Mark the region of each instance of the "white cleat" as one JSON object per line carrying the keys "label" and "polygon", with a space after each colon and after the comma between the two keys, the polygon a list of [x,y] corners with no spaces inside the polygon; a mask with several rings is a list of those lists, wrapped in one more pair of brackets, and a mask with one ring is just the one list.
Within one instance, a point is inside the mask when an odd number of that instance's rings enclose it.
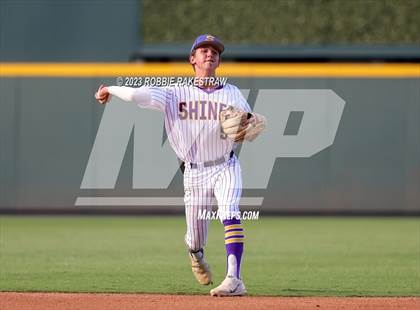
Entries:
{"label": "white cleat", "polygon": [[212,284],[212,274],[209,266],[204,257],[203,251],[201,249],[201,258],[197,258],[190,250],[189,254],[191,261],[192,271],[196,279],[199,283],[203,285],[207,285]]}
{"label": "white cleat", "polygon": [[229,276],[227,276],[224,280],[219,286],[215,288],[210,291],[211,296],[217,296],[221,297],[228,296],[241,296],[246,295],[247,292],[244,284],[242,280],[235,277]]}

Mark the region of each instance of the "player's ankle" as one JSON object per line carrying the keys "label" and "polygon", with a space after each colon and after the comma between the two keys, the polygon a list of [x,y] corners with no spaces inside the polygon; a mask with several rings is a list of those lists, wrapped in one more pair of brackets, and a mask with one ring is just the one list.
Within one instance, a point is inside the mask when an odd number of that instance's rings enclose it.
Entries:
{"label": "player's ankle", "polygon": [[191,256],[192,256],[197,260],[199,260],[203,258],[204,256],[204,252],[202,248],[196,251],[194,251],[190,249],[189,251]]}

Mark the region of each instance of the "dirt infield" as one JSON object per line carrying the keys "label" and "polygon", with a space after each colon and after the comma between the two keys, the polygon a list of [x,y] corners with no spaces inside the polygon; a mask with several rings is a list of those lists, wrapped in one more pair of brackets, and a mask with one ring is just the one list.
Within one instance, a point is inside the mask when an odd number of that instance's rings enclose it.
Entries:
{"label": "dirt infield", "polygon": [[109,294],[43,293],[0,293],[0,310],[7,310],[57,310],[73,310],[84,309],[97,310],[120,309],[124,310],[139,309],[170,309],[179,310],[198,308],[202,310],[211,309],[222,309],[226,310],[233,309],[300,309],[382,309],[420,309],[420,297],[339,297],[248,297],[218,298],[207,296],[202,296],[143,294]]}

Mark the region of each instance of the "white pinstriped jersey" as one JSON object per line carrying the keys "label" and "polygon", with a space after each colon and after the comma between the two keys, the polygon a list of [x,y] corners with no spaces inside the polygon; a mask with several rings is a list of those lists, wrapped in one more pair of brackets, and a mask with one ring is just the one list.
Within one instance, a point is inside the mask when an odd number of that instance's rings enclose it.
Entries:
{"label": "white pinstriped jersey", "polygon": [[207,90],[194,86],[156,87],[148,87],[152,98],[151,103],[140,107],[161,111],[165,113],[165,126],[169,142],[180,160],[187,162],[198,163],[215,160],[221,158],[237,147],[231,139],[221,137],[221,130],[219,120],[219,115],[220,111],[232,106],[247,112],[251,112],[250,107],[240,91],[235,85],[227,84],[222,87],[215,89]]}

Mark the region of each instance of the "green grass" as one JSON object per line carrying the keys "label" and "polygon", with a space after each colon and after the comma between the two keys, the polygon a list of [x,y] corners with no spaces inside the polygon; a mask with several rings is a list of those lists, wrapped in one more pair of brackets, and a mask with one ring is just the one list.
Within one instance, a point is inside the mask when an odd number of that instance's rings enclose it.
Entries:
{"label": "green grass", "polygon": [[[197,285],[192,275],[183,241],[186,220],[182,217],[0,217],[0,291],[52,291],[75,292],[149,292],[179,294],[207,294],[210,288]],[[246,240],[242,276],[251,295],[328,296],[420,296],[420,222],[418,218],[288,218],[266,217],[256,221],[245,222]],[[216,284],[224,278],[225,262],[222,226],[218,221],[212,221],[206,255],[213,268]]]}

